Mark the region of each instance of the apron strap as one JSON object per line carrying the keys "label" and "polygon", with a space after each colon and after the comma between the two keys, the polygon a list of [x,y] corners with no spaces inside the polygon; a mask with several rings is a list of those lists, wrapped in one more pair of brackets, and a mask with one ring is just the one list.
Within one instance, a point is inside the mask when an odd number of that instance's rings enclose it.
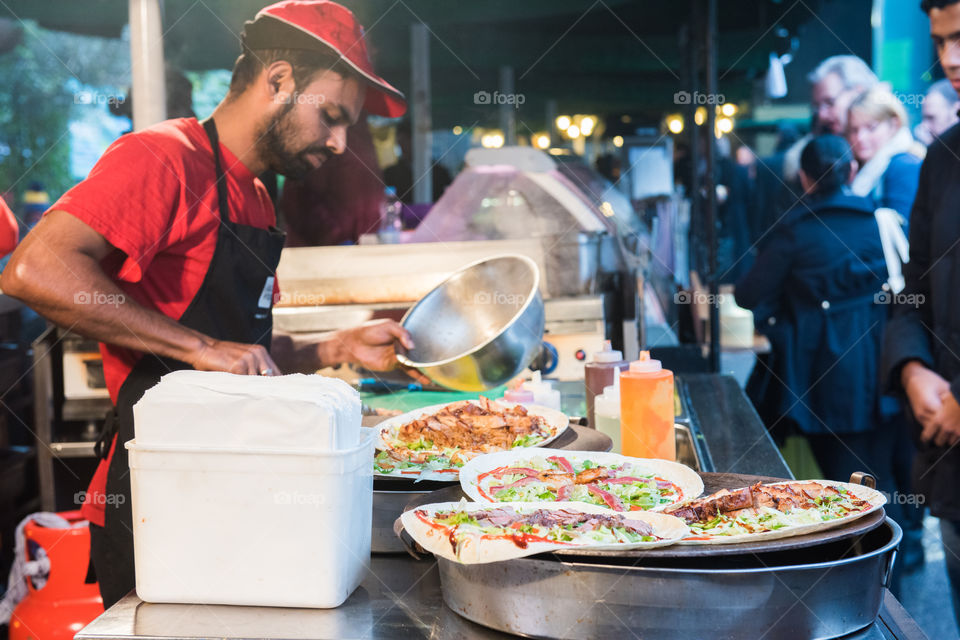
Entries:
{"label": "apron strap", "polygon": [[231,220],[228,203],[228,196],[225,175],[222,166],[222,160],[219,145],[219,141],[218,132],[212,116],[201,122],[212,147],[215,170],[218,201],[218,206],[221,222],[227,221]]}
{"label": "apron strap", "polygon": [[107,460],[114,439],[119,431],[119,419],[115,407],[112,407],[106,414],[104,420],[104,424],[94,448],[96,456],[100,459]]}

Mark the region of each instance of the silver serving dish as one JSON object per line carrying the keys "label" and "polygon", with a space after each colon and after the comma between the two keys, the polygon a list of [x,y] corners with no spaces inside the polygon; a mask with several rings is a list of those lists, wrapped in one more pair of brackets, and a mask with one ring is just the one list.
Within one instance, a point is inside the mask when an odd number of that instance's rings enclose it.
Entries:
{"label": "silver serving dish", "polygon": [[687,561],[669,560],[638,567],[636,559],[618,563],[615,558],[568,560],[568,556],[540,556],[490,564],[464,565],[438,557],[443,598],[448,607],[473,622],[509,633],[541,638],[584,639],[631,636],[670,639],[710,638],[714,639],[755,638],[778,640],[837,638],[872,624],[879,613],[884,588],[888,583],[902,529],[888,518],[882,525],[853,542],[848,540],[786,552]]}
{"label": "silver serving dish", "polygon": [[425,296],[405,314],[401,322],[412,335],[416,347],[410,350],[398,348],[398,360],[403,365],[416,368],[435,382],[446,387],[463,391],[481,391],[496,387],[517,376],[541,350],[545,319],[543,299],[539,290],[540,276],[536,263],[523,255],[505,255],[480,260],[460,269]]}

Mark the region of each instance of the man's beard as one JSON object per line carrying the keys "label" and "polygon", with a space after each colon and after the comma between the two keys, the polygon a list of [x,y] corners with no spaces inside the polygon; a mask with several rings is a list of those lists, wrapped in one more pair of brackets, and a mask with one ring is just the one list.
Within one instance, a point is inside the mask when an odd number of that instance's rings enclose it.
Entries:
{"label": "man's beard", "polygon": [[321,164],[329,158],[330,152],[324,145],[311,145],[304,149],[294,150],[291,143],[297,138],[294,121],[290,114],[295,104],[287,103],[281,111],[269,120],[259,138],[258,146],[260,154],[269,170],[293,179],[302,179],[315,168],[307,156],[312,155],[321,155]]}

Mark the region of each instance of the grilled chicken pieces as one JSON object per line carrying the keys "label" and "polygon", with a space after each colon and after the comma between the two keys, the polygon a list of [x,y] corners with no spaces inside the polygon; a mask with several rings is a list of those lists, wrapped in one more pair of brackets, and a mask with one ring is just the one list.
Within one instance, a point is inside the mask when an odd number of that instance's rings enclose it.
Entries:
{"label": "grilled chicken pieces", "polygon": [[510,449],[518,437],[529,434],[548,436],[546,422],[542,417],[529,414],[525,408],[519,405],[509,408],[494,404],[482,396],[479,405],[466,401],[450,404],[437,413],[413,421],[400,427],[397,432],[397,437],[404,442],[412,443],[418,441],[421,437],[432,442],[434,448],[459,448],[476,451],[494,451]]}
{"label": "grilled chicken pieces", "polygon": [[681,518],[689,524],[712,521],[719,513],[734,517],[739,515],[757,513],[753,510],[763,507],[769,507],[785,512],[797,509],[807,509],[816,507],[816,499],[828,496],[840,496],[839,491],[834,487],[821,485],[814,482],[799,482],[790,484],[768,485],[757,483],[753,486],[731,491],[724,489],[713,494],[687,503],[676,505],[664,510],[665,513]]}

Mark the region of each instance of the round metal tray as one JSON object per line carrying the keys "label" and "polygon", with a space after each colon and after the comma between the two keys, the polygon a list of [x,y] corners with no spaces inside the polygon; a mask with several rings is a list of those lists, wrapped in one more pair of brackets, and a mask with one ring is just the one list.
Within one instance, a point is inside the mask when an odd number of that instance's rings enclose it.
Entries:
{"label": "round metal tray", "polygon": [[[676,545],[646,550],[618,551],[593,551],[585,549],[554,551],[552,555],[562,555],[565,562],[575,558],[605,558],[642,559],[649,560],[695,558],[752,554],[773,553],[810,547],[861,536],[882,525],[886,517],[883,508],[836,528],[791,537],[733,544],[705,545]],[[704,496],[723,489],[737,489],[757,483],[781,482],[785,479],[760,476],[704,472],[699,474],[703,479],[705,487]],[[404,511],[426,504],[442,502],[458,501],[462,498],[470,500],[462,491],[460,486],[456,485],[413,496]]]}
{"label": "round metal tray", "polygon": [[437,558],[444,601],[449,608],[473,622],[508,633],[537,638],[579,639],[638,637],[666,640],[757,638],[781,640],[838,638],[870,625],[878,615],[901,535],[900,528],[890,519],[857,540],[788,551],[772,562],[770,554],[666,560],[667,566],[650,566],[645,562],[618,563],[615,558],[572,558],[547,554],[485,564],[467,565]]}

